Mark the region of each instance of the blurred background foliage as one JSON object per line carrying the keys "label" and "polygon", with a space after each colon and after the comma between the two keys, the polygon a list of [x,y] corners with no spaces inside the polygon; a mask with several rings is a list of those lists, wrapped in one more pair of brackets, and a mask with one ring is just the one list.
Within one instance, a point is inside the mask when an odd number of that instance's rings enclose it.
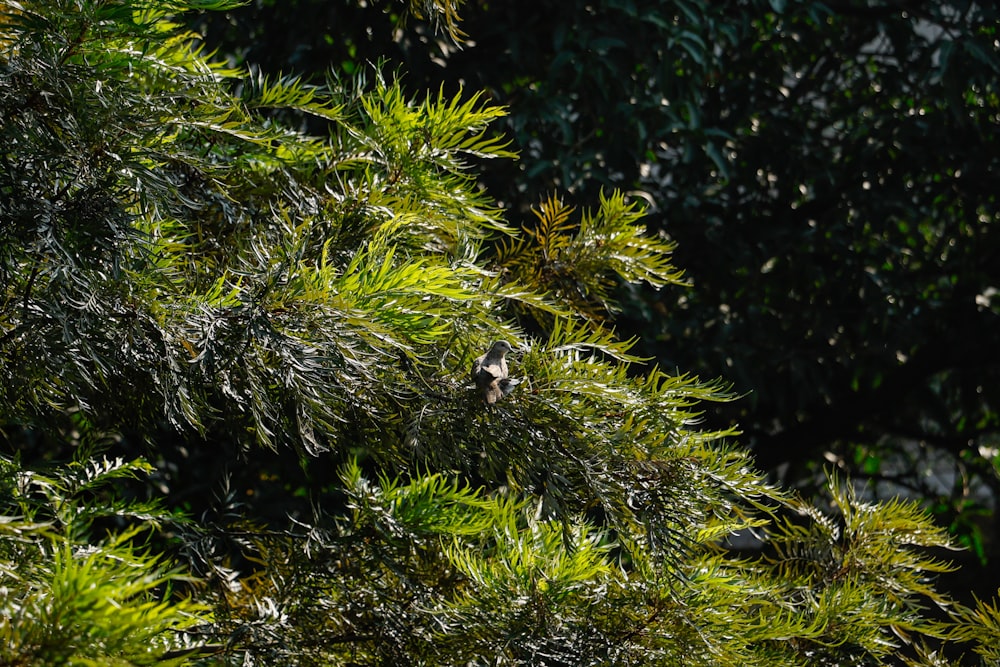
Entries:
{"label": "blurred background foliage", "polygon": [[821,466],[834,464],[882,498],[901,493],[921,498],[982,562],[997,551],[995,502],[1000,485],[1000,244],[997,192],[1000,51],[999,12],[991,3],[963,2],[756,0],[733,2],[599,0],[470,2],[461,10],[466,41],[458,47],[395,2],[255,1],[237,10],[196,20],[209,45],[235,62],[273,73],[292,69],[322,78],[330,70],[352,71],[385,57],[405,70],[404,86],[415,93],[441,86],[484,90],[512,111],[504,121],[522,160],[489,164],[481,178],[492,195],[530,220],[527,206],[557,190],[587,202],[610,185],[651,206],[645,223],[679,245],[675,260],[693,286],[687,291],[625,286],[619,330],[641,335],[640,349],[663,366],[731,380],[741,401],[713,406],[708,418],[720,428],[738,422],[759,463],[782,481],[812,493],[822,481]]}

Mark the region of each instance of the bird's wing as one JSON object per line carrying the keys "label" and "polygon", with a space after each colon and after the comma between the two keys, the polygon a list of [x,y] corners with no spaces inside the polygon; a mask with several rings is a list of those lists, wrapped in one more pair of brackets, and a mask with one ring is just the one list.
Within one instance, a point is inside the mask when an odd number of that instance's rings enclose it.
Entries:
{"label": "bird's wing", "polygon": [[505,377],[503,370],[499,365],[495,364],[487,363],[483,357],[474,362],[472,370],[472,379],[475,384],[481,388],[484,388],[493,383]]}
{"label": "bird's wing", "polygon": [[507,377],[508,373],[508,367],[504,351],[492,348],[482,359],[482,369],[488,369],[490,374],[499,378]]}

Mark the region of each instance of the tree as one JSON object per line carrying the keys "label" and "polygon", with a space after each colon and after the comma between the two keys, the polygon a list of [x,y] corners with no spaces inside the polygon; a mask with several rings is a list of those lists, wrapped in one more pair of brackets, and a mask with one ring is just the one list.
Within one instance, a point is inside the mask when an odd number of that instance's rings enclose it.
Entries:
{"label": "tree", "polygon": [[762,466],[804,490],[822,487],[822,464],[829,459],[886,497],[901,492],[918,497],[985,559],[998,487],[996,372],[996,197],[985,174],[994,170],[995,75],[1000,63],[995,37],[996,9],[980,3],[775,2],[712,3],[683,0],[650,6],[612,0],[603,2],[470,3],[462,18],[472,41],[459,50],[421,25],[402,31],[405,14],[377,3],[324,3],[260,3],[200,22],[210,42],[239,60],[273,73],[292,61],[303,71],[322,72],[331,61],[350,68],[387,52],[405,60],[411,91],[465,81],[513,109],[503,123],[526,160],[490,164],[482,175],[491,192],[526,211],[527,204],[560,189],[586,201],[608,186],[628,191],[654,204],[646,221],[689,249],[680,260],[693,289],[655,292],[629,286],[621,328],[641,335],[640,349],[664,365],[729,378],[744,399],[709,410],[719,428],[739,421]]}
{"label": "tree", "polygon": [[[416,101],[385,71],[309,84],[230,69],[204,53],[175,17],[184,10],[225,8],[229,2],[4,2],[2,17],[0,260],[4,277],[0,327],[0,420],[4,440],[1,629],[11,646],[10,661],[113,665],[165,659],[182,664],[845,664],[874,663],[941,664],[937,649],[969,643],[989,660],[997,640],[996,606],[951,604],[927,579],[949,568],[930,550],[951,548],[950,540],[912,502],[868,503],[833,477],[827,513],[765,483],[730,432],[699,427],[701,403],[729,398],[723,385],[646,366],[613,331],[615,282],[677,285],[670,243],[645,231],[642,208],[610,189],[580,213],[554,196],[541,200],[528,227],[514,226],[476,182],[471,162],[512,156],[489,125],[506,113],[476,93],[431,93]],[[471,361],[497,339],[518,344],[509,372],[521,382],[491,409],[467,377]],[[739,531],[758,531],[767,551],[740,555],[726,544]],[[320,120],[325,133],[306,134],[304,116]],[[122,589],[124,570],[143,575]],[[119,612],[132,623],[114,635]]]}
{"label": "tree", "polygon": [[[997,313],[996,189],[980,176],[995,171],[996,72],[1000,70],[995,7],[978,4],[763,2],[741,3],[674,2],[647,9],[629,1],[495,7],[468,19],[478,47],[449,57],[444,74],[476,82],[519,111],[509,122],[516,141],[532,158],[521,163],[533,190],[559,186],[585,193],[608,186],[637,190],[659,207],[648,223],[679,243],[692,290],[681,292],[634,291],[621,326],[644,334],[642,351],[664,364],[731,379],[745,400],[721,407],[720,424],[740,422],[763,467],[800,486],[821,478],[821,462],[829,458],[856,477],[870,477],[881,494],[909,493],[922,498],[984,556],[978,525],[997,525],[982,513],[996,502],[998,476]],[[476,49],[493,54],[485,68]]]}

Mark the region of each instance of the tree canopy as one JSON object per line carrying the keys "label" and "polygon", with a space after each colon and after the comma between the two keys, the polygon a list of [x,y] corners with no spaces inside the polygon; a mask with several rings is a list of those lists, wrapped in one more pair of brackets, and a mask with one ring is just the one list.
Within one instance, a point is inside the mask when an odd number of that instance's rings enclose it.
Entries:
{"label": "tree canopy", "polygon": [[[728,386],[648,363],[613,327],[620,309],[634,307],[616,285],[688,291],[671,255],[684,250],[653,228],[642,198],[607,187],[576,207],[553,192],[504,209],[478,179],[483,161],[513,161],[512,144],[496,127],[508,114],[476,86],[440,85],[414,95],[389,66],[333,67],[321,79],[262,73],[207,53],[183,12],[234,10],[229,0],[8,0],[0,4],[0,273],[0,637],[3,664],[388,664],[677,665],[940,664],[961,650],[986,663],[999,659],[1000,612],[993,601],[963,606],[935,587],[952,540],[913,501],[870,502],[834,474],[825,481],[829,501],[821,507],[767,482],[731,429],[702,424],[704,405],[733,398]],[[494,406],[485,405],[469,376],[470,365],[498,339],[513,344],[508,371],[520,383]],[[417,7],[454,39],[460,36],[453,3]],[[735,540],[751,533],[762,548],[741,553]]]}
{"label": "tree canopy", "polygon": [[208,40],[242,62],[274,72],[293,62],[301,71],[322,72],[333,62],[349,68],[387,53],[405,62],[410,89],[465,83],[510,106],[503,122],[524,160],[489,165],[482,177],[496,197],[520,209],[556,190],[586,202],[603,188],[616,187],[650,202],[646,225],[666,233],[686,249],[677,260],[693,286],[688,290],[629,289],[620,330],[641,334],[641,350],[664,365],[731,380],[742,400],[711,409],[720,427],[739,421],[762,466],[803,489],[822,482],[821,463],[829,460],[887,496],[902,491],[922,498],[982,557],[996,531],[998,412],[996,193],[987,175],[996,171],[997,73],[1000,69],[996,7],[981,3],[754,1],[733,4],[683,0],[647,5],[630,1],[471,3],[462,14],[470,39],[461,50],[423,26],[404,31],[405,13],[378,3],[324,3],[303,2],[259,3],[203,22]]}

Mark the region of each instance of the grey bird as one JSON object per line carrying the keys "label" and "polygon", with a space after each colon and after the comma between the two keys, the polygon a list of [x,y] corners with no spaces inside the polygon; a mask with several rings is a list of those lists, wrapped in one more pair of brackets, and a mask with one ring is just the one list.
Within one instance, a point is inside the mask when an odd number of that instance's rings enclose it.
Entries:
{"label": "grey bird", "polygon": [[477,388],[483,394],[483,399],[488,405],[492,405],[510,393],[518,381],[508,377],[508,367],[505,355],[513,349],[508,342],[501,340],[493,343],[488,352],[476,359],[473,363],[471,371],[471,377]]}

